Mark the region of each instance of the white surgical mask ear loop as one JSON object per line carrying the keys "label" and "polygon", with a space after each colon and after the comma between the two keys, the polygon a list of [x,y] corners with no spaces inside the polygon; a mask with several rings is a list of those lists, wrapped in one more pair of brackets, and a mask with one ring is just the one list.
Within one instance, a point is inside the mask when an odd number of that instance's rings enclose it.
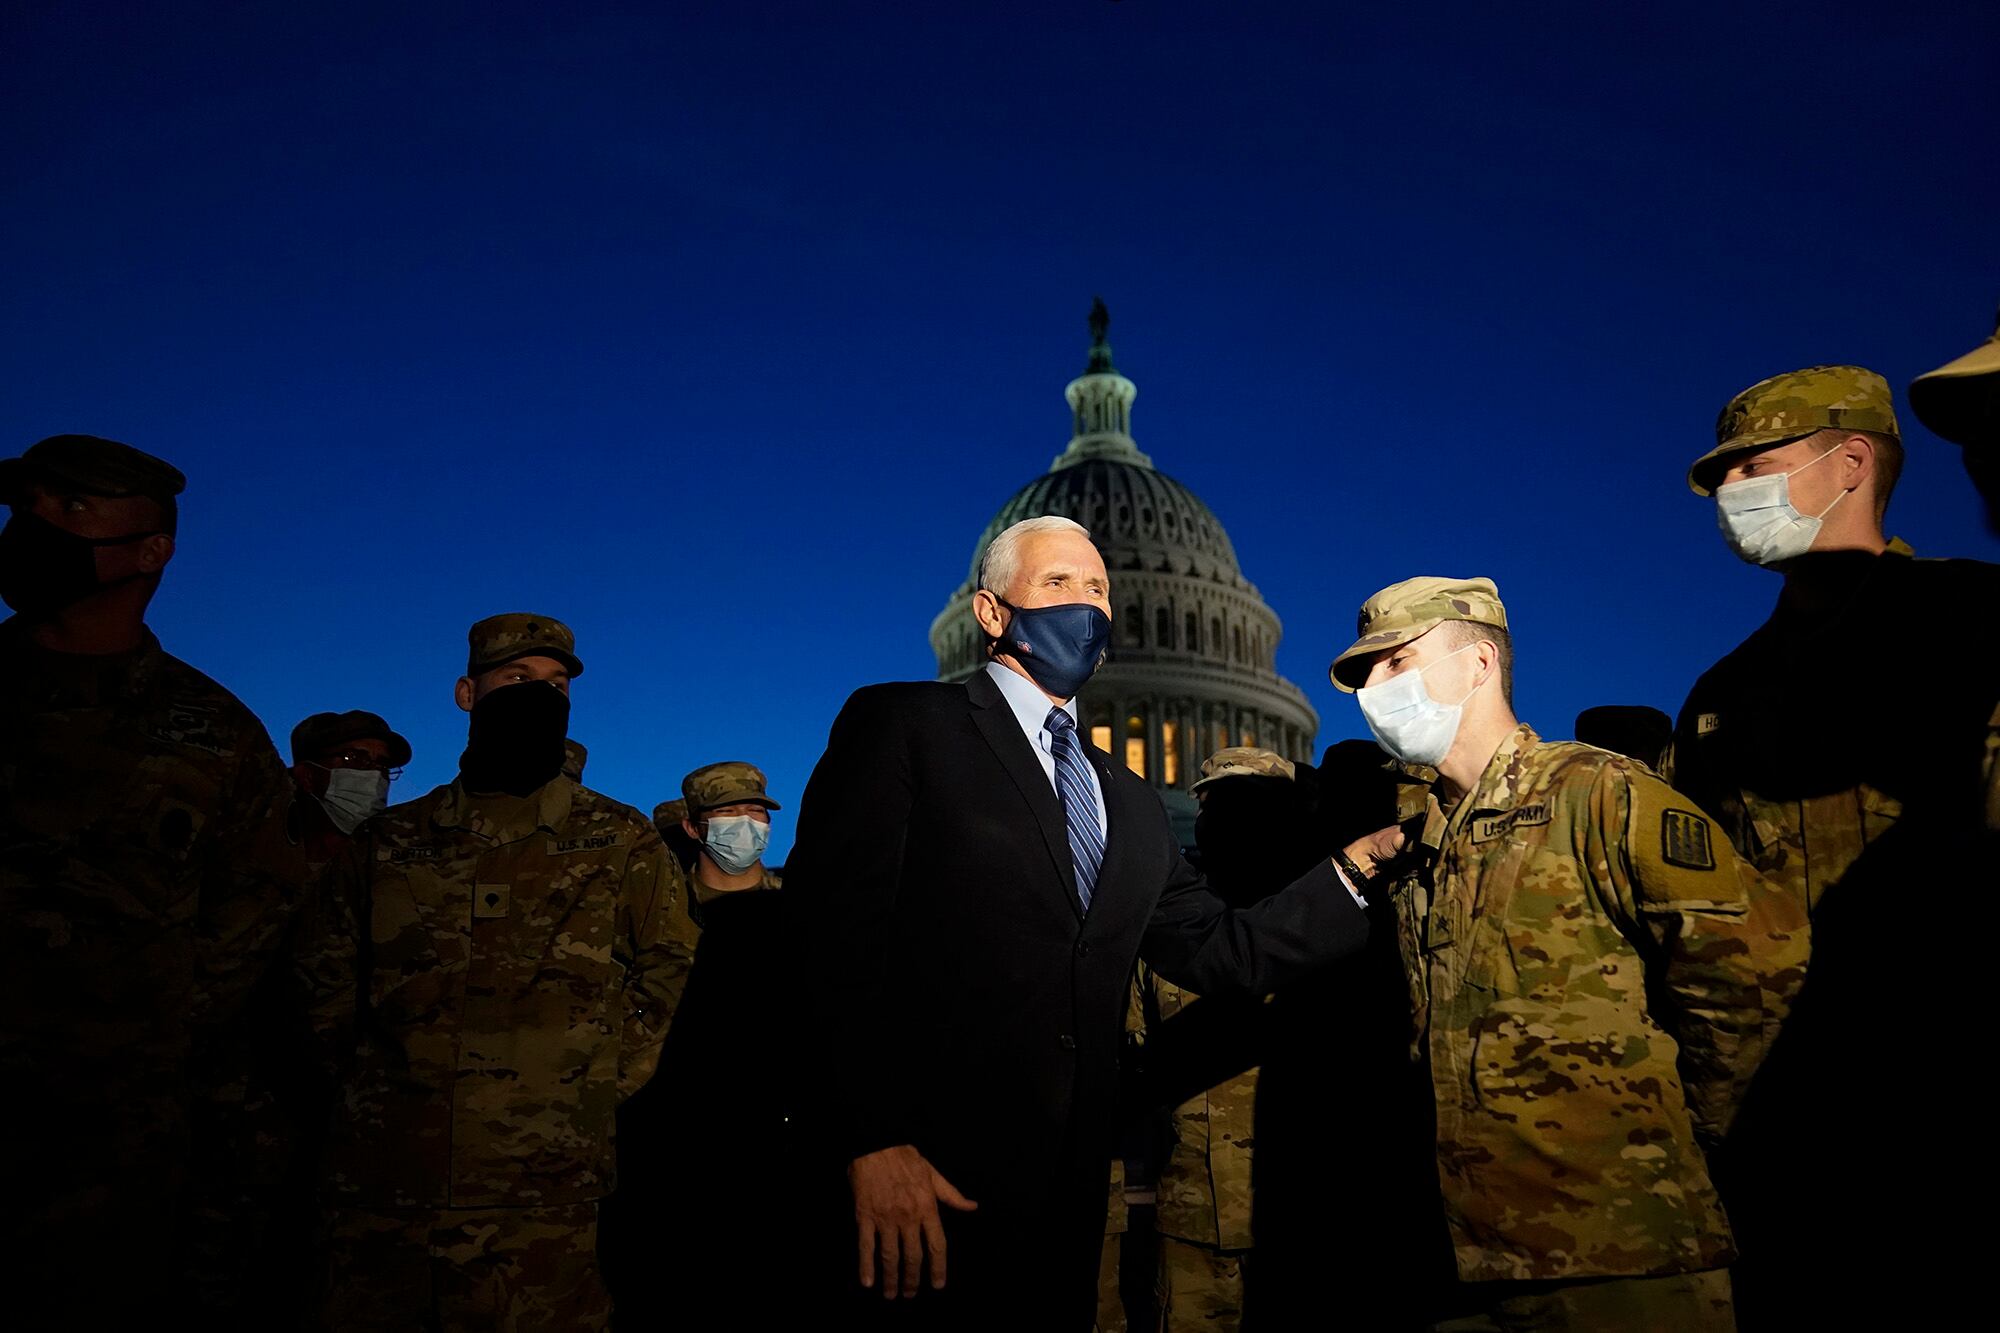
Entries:
{"label": "white surgical mask ear loop", "polygon": [[[1475,648],[1485,640],[1477,640],[1463,645],[1425,667],[1418,668],[1419,680],[1430,669],[1447,661],[1470,649]],[[1425,694],[1441,707],[1452,708],[1462,708],[1465,703],[1483,682],[1478,682],[1468,688],[1460,700],[1447,705],[1430,693],[1427,683],[1423,684]]]}
{"label": "white surgical mask ear loop", "polygon": [[[1787,481],[1787,491],[1789,496],[1789,479],[1802,473],[1839,450],[1846,441],[1842,440],[1803,466],[1783,475]],[[1849,492],[1844,487],[1837,494],[1834,500],[1814,518],[1822,518]]]}

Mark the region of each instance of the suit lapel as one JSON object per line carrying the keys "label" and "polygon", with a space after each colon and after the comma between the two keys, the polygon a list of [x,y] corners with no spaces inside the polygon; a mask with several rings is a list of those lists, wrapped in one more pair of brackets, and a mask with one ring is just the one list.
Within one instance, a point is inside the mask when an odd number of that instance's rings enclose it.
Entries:
{"label": "suit lapel", "polygon": [[1051,782],[1043,770],[1011,707],[983,670],[972,677],[966,685],[968,699],[977,728],[1029,806],[1058,876],[1065,900],[1078,915],[1082,914],[1076,895],[1076,880],[1064,814]]}

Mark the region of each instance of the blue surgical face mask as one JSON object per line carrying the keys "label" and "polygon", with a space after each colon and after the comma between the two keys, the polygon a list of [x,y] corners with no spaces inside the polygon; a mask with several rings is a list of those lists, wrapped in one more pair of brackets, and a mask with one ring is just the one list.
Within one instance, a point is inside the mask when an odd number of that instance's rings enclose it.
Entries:
{"label": "blue surgical face mask", "polygon": [[1478,645],[1470,642],[1423,668],[1401,672],[1377,685],[1361,687],[1355,695],[1364,717],[1382,747],[1400,761],[1436,767],[1449,752],[1461,724],[1465,700],[1470,697],[1472,689],[1456,704],[1442,704],[1430,694],[1423,680],[1424,673]]}
{"label": "blue surgical face mask", "polygon": [[1764,566],[1785,562],[1809,551],[1819,534],[1824,516],[1849,492],[1843,490],[1816,516],[1803,515],[1790,501],[1788,477],[1803,472],[1841,448],[1837,445],[1791,473],[1745,479],[1716,487],[1717,521],[1730,548],[1745,561]]}
{"label": "blue surgical face mask", "polygon": [[707,853],[720,869],[729,874],[742,874],[757,864],[768,845],[770,833],[769,823],[747,815],[714,816],[709,819],[703,843]]}
{"label": "blue surgical face mask", "polygon": [[326,791],[318,798],[333,825],[344,835],[352,835],[364,822],[386,810],[390,775],[377,769],[348,769],[323,767],[327,775]]}
{"label": "blue surgical face mask", "polygon": [[1064,701],[1073,698],[1105,659],[1112,625],[1106,612],[1089,603],[1071,603],[1023,609],[996,598],[997,603],[1012,613],[1012,618],[999,636],[999,648],[1013,656],[1043,691]]}

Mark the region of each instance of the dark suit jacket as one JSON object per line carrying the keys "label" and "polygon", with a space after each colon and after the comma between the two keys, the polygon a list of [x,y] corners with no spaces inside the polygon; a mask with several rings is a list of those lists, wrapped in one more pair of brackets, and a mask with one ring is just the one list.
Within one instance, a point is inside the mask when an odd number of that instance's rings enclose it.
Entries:
{"label": "dark suit jacket", "polygon": [[[979,1206],[982,1228],[1038,1233],[1042,1246],[1082,1247],[1069,1261],[1093,1270],[1103,1221],[1127,983],[1141,953],[1162,975],[1202,992],[1267,991],[1363,944],[1367,920],[1326,864],[1257,907],[1231,912],[1181,858],[1156,793],[1101,752],[1086,746],[1105,797],[1108,844],[1089,913],[1080,910],[1062,807],[998,687],[983,672],[965,684],[907,683],[867,687],[852,695],[837,719],[802,803],[786,886],[800,931],[808,1019],[824,1068],[823,1122],[837,1153],[850,1157],[909,1143]],[[955,1287],[962,1257],[955,1244],[951,1261]]]}

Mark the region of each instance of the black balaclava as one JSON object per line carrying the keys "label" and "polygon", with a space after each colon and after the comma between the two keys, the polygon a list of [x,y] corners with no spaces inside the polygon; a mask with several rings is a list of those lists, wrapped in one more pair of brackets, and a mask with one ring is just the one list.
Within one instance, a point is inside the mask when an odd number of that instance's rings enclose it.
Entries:
{"label": "black balaclava", "polygon": [[527,681],[494,689],[475,704],[471,712],[467,747],[461,758],[460,771],[467,789],[476,792],[502,792],[516,796],[526,796],[556,777],[563,768],[570,707],[569,697],[556,685],[542,681]]}

